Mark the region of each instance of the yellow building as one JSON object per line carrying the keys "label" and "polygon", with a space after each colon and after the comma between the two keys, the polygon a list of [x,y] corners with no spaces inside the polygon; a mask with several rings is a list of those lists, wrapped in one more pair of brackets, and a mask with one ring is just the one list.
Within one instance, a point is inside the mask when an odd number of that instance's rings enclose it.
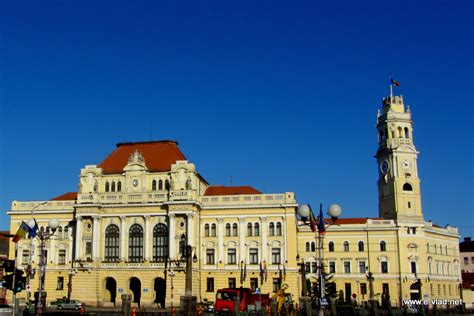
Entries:
{"label": "yellow building", "polygon": [[[174,140],[118,144],[116,149],[98,165],[88,165],[81,169],[77,193],[68,193],[48,201],[12,202],[11,215],[11,232],[15,233],[21,221],[34,218],[46,231],[49,219],[56,218],[61,224],[54,236],[46,242],[47,258],[46,288],[49,301],[67,296],[69,279],[72,278],[72,297],[93,305],[108,306],[120,303],[120,293],[131,293],[136,304],[149,305],[158,303],[162,306],[177,305],[184,292],[185,274],[184,264],[180,261],[184,245],[190,245],[197,260],[192,266],[193,292],[199,301],[206,299],[214,300],[216,289],[241,286],[261,289],[262,293],[271,293],[285,282],[296,299],[301,295],[301,279],[298,259],[305,262],[308,280],[314,280],[316,271],[316,242],[314,233],[296,217],[297,202],[293,192],[264,194],[249,186],[236,187],[212,186],[198,173],[194,164],[188,161]],[[413,143],[411,113],[404,108],[402,97],[385,98],[377,123],[379,146],[376,157],[379,165],[380,218],[341,218],[335,225],[328,227],[324,240],[324,262],[336,283],[348,298],[354,296],[358,302],[368,301],[369,287],[366,275],[369,271],[374,275],[374,296],[380,300],[382,292],[389,293],[393,305],[397,305],[405,298],[416,298],[420,291],[415,287],[419,279],[422,284],[422,295],[431,298],[458,298],[460,281],[458,231],[451,227],[441,228],[423,219],[417,163],[417,152]],[[19,244],[18,264],[26,267],[31,260],[34,269],[39,261],[38,241],[22,240]],[[31,282],[33,290],[38,287],[37,272]],[[74,217],[77,221],[75,233],[69,224]],[[14,249],[9,254],[14,258]]]}

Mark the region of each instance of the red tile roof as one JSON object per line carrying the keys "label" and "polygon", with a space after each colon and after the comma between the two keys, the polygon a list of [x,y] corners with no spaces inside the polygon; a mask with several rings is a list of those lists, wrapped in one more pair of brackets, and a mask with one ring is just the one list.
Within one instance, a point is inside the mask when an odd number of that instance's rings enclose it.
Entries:
{"label": "red tile roof", "polygon": [[64,194],[63,194],[59,196],[52,198],[51,201],[55,201],[70,200],[77,200],[77,192],[69,192]]}
{"label": "red tile roof", "polygon": [[228,195],[235,195],[256,194],[261,194],[261,192],[250,186],[209,186],[206,190],[204,194],[206,196]]}
{"label": "red tile roof", "polygon": [[122,174],[124,168],[127,164],[130,156],[136,150],[142,154],[145,160],[145,164],[150,172],[161,172],[171,170],[171,165],[175,163],[178,160],[187,160],[183,153],[180,150],[178,146],[178,142],[171,140],[163,140],[159,141],[138,142],[124,143],[119,143],[114,151],[97,166],[102,169],[105,174]]}

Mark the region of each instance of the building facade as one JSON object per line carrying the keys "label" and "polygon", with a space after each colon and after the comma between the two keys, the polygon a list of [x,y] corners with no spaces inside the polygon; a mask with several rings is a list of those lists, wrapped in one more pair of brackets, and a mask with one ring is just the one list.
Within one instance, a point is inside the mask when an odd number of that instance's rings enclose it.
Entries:
{"label": "building facade", "polygon": [[466,306],[470,308],[474,308],[474,241],[471,240],[471,237],[465,237],[463,241],[460,244],[460,255],[462,275],[462,288],[463,292],[462,294],[463,300]]}
{"label": "building facade", "polygon": [[[178,305],[180,296],[184,295],[185,263],[180,260],[187,245],[191,245],[196,262],[192,264],[193,293],[199,301],[206,299],[214,301],[216,289],[227,287],[258,287],[262,293],[272,293],[285,283],[296,300],[301,294],[302,283],[300,265],[305,267],[307,280],[316,282],[317,256],[315,233],[296,216],[297,203],[294,192],[264,194],[250,186],[232,187],[210,185],[185,156],[174,141],[119,143],[116,149],[98,165],[88,165],[81,169],[77,192],[68,193],[48,201],[12,202],[11,215],[11,232],[15,232],[22,221],[34,217],[43,229],[48,230],[48,220],[53,217],[59,220],[60,226],[47,244],[47,265],[46,288],[49,300],[67,296],[69,288],[73,297],[92,305],[111,306],[120,304],[120,294],[129,293],[136,304]],[[335,225],[329,226],[324,238],[324,265],[346,298],[361,303],[369,300],[368,272],[373,275],[374,298],[380,300],[384,292],[393,305],[399,305],[406,298],[460,298],[460,276],[458,230],[449,226],[442,228],[424,220],[421,202],[420,183],[410,110],[405,108],[402,97],[385,98],[377,120],[378,143],[377,158],[379,174],[379,218],[341,218]],[[38,241],[22,240],[19,244],[20,264],[26,267],[30,264],[35,268],[38,261]],[[38,286],[38,278],[34,277],[31,282],[33,289]],[[69,224],[74,217],[76,226]]]}

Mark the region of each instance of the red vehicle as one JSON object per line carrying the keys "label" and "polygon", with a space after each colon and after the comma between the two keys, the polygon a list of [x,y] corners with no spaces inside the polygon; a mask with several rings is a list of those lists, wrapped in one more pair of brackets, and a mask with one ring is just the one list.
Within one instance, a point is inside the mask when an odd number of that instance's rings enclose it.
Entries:
{"label": "red vehicle", "polygon": [[254,293],[248,288],[244,288],[227,288],[218,290],[216,294],[216,299],[214,307],[216,313],[234,313],[234,302],[236,297],[239,297],[239,310],[242,311],[262,310],[269,305],[269,294],[263,294]]}

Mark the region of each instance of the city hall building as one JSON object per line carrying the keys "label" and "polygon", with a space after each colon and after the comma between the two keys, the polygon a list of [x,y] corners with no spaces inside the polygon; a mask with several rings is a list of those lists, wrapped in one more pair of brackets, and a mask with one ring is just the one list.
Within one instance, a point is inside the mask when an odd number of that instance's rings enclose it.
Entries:
{"label": "city hall building", "polygon": [[[117,144],[116,149],[99,164],[86,165],[80,172],[77,192],[71,192],[46,201],[14,201],[8,213],[11,217],[10,233],[15,233],[22,222],[34,218],[42,229],[49,232],[48,221],[52,218],[58,219],[60,224],[53,237],[46,241],[47,268],[45,283],[49,301],[68,296],[68,288],[72,297],[96,306],[112,306],[121,304],[120,294],[131,294],[135,303],[147,306],[158,304],[162,306],[179,305],[179,300],[185,289],[185,263],[181,260],[188,244],[192,249],[192,290],[198,301],[215,299],[216,290],[227,287],[259,288],[262,293],[272,293],[285,283],[296,300],[301,295],[302,283],[300,267],[304,266],[306,279],[316,283],[318,243],[314,232],[296,216],[298,202],[293,192],[263,193],[250,186],[217,186],[208,183],[195,166],[182,152],[176,141],[150,141]],[[390,297],[392,305],[399,305],[405,298],[460,298],[459,230],[451,226],[441,227],[424,220],[421,199],[420,182],[410,109],[405,107],[402,96],[386,97],[377,118],[378,149],[376,153],[379,195],[379,216],[375,218],[341,218],[334,224],[327,219],[328,227],[324,239],[324,265],[345,297],[361,303],[370,299],[368,273],[373,275],[374,297],[380,301],[384,293]],[[31,280],[32,291],[38,288],[39,241],[24,239],[19,242],[18,264],[25,269],[30,262],[35,273]],[[14,247],[10,247],[10,258],[14,257]],[[69,223],[76,219],[75,230]]]}

